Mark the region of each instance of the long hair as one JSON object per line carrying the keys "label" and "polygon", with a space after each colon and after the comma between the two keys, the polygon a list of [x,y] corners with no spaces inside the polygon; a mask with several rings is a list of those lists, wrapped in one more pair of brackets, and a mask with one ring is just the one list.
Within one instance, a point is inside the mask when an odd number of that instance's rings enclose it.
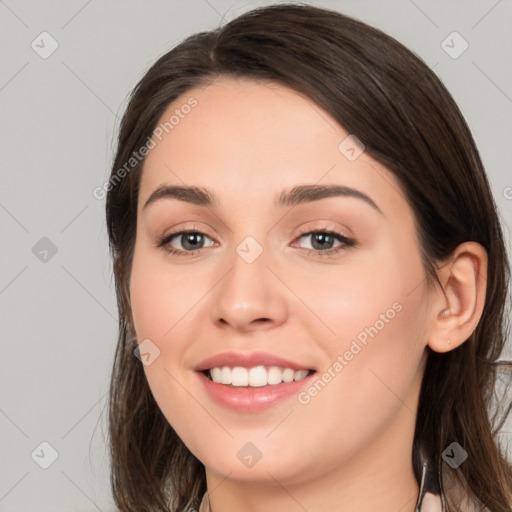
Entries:
{"label": "long hair", "polygon": [[[148,141],[167,107],[181,95],[222,75],[273,81],[305,95],[330,114],[344,129],[364,142],[368,154],[387,167],[398,180],[415,217],[427,282],[436,282],[436,262],[444,261],[462,241],[478,241],[487,251],[489,269],[484,310],[474,333],[455,350],[441,354],[429,350],[420,396],[412,457],[414,472],[419,480],[422,456],[426,456],[434,471],[430,487],[445,497],[442,473],[450,470],[472,495],[493,512],[509,512],[512,501],[512,470],[499,444],[498,433],[502,423],[496,413],[503,408],[491,406],[507,333],[506,312],[510,269],[497,210],[474,139],[457,105],[443,84],[421,59],[390,36],[359,21],[334,11],[294,3],[258,8],[240,16],[218,29],[193,35],[159,58],[149,69],[132,92],[120,126],[116,153],[107,187],[106,218],[114,269],[119,315],[119,337],[112,371],[109,406],[111,482],[115,502],[121,511],[179,511],[198,506],[206,487],[204,465],[190,452],[166,420],[153,397],[139,360],[134,355],[135,342],[132,326],[128,284],[135,241],[138,193],[143,159],[132,158]],[[455,440],[468,451],[469,458],[455,471],[443,465],[442,452]],[[509,363],[501,363],[509,371]]]}

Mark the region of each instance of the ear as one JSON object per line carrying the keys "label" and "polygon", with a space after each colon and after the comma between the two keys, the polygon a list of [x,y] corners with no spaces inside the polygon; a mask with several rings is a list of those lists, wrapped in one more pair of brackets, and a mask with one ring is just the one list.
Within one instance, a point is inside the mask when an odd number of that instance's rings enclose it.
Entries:
{"label": "ear", "polygon": [[458,246],[437,271],[438,276],[442,286],[431,303],[431,321],[428,339],[428,345],[433,351],[443,353],[458,347],[468,339],[475,329],[481,317],[485,302],[487,279],[487,267],[488,263],[487,252],[483,246],[475,242],[464,242]]}

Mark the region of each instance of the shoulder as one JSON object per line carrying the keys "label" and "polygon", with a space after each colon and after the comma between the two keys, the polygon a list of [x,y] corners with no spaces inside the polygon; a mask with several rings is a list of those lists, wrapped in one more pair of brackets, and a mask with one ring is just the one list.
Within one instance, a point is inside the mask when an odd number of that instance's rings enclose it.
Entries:
{"label": "shoulder", "polygon": [[210,512],[208,493],[209,492],[205,492],[205,494],[204,494],[198,510],[197,512]]}
{"label": "shoulder", "polygon": [[427,492],[423,498],[422,504],[421,508],[419,512],[442,512],[442,503],[440,497],[431,493]]}
{"label": "shoulder", "polygon": [[[467,491],[463,486],[456,478],[445,475],[443,479],[444,490],[446,498],[455,510],[462,512],[490,512],[490,510],[482,505],[476,498],[471,497]],[[441,496],[427,492],[424,497],[421,509],[417,512],[443,512]]]}

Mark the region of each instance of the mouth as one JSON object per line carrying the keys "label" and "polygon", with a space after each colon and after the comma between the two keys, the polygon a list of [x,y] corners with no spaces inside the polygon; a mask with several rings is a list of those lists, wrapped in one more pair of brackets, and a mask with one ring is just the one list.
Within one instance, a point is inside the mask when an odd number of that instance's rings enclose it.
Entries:
{"label": "mouth", "polygon": [[304,364],[267,352],[224,352],[204,360],[194,368],[208,397],[221,406],[239,412],[256,413],[278,405],[298,394],[304,387],[311,383],[312,377],[316,370]]}
{"label": "mouth", "polygon": [[300,381],[313,374],[316,370],[308,369],[303,369],[297,370],[287,367],[257,365],[249,368],[239,366],[229,367],[230,366],[214,367],[202,371],[203,375],[212,382],[234,388],[244,387],[249,388],[258,388],[268,386],[274,386],[285,383],[290,383]]}

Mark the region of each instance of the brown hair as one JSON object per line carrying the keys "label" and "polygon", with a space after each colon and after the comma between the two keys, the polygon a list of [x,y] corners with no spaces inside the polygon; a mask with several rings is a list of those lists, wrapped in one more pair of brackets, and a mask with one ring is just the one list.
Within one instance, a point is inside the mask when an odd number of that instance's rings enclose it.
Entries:
{"label": "brown hair", "polygon": [[434,470],[428,487],[444,496],[442,451],[456,440],[470,455],[454,474],[476,498],[494,512],[508,512],[512,503],[512,470],[500,449],[497,436],[502,424],[491,410],[502,349],[506,339],[505,310],[510,272],[498,214],[475,142],[463,117],[448,90],[422,60],[391,37],[378,30],[338,12],[295,3],[259,8],[244,14],[216,30],[195,34],[158,59],[139,82],[132,94],[121,123],[106,204],[106,217],[113,259],[119,314],[119,338],[113,366],[109,407],[112,494],[120,511],[179,511],[198,506],[206,487],[204,468],[181,441],[156,404],[134,349],[128,284],[135,241],[138,192],[143,159],[120,181],[118,171],[147,142],[168,105],[184,93],[222,75],[275,81],[307,96],[324,109],[348,132],[356,135],[365,144],[367,153],[387,167],[396,177],[415,216],[428,283],[435,282],[437,263],[446,260],[458,244],[471,239],[487,249],[489,270],[484,310],[478,326],[468,340],[455,350],[442,354],[430,351],[422,384],[412,458],[418,480],[421,468],[421,454],[427,457]]}

